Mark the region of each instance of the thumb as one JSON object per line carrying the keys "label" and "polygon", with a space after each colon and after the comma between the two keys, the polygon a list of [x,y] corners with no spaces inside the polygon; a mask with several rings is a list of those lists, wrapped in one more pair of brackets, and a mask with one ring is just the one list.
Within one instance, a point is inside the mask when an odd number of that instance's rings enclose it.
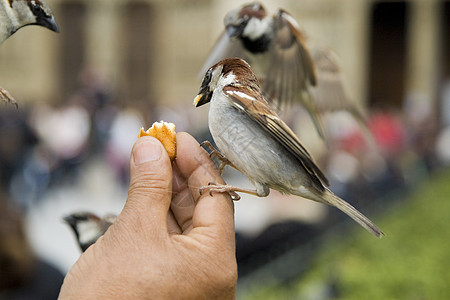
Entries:
{"label": "thumb", "polygon": [[133,146],[130,162],[130,183],[127,200],[121,214],[121,218],[130,218],[128,224],[133,224],[137,226],[144,226],[144,228],[163,229],[167,231],[167,224],[166,220],[170,204],[172,191],[172,169],[170,160],[162,144],[156,139],[152,137],[140,137]]}

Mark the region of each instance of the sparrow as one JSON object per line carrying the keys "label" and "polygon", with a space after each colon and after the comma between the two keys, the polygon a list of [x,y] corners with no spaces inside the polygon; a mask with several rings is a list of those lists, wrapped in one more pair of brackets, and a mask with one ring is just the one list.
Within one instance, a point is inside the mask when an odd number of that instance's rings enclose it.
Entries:
{"label": "sparrow", "polygon": [[[255,190],[244,189],[228,185],[217,185],[213,183],[207,186],[200,187],[200,193],[207,191],[211,194],[215,192],[226,192],[231,193],[242,192],[261,197],[269,195],[271,188],[282,193],[295,195],[336,207],[348,215],[375,236],[380,237],[383,233],[374,223],[348,203],[336,195],[328,188],[329,184],[326,177],[316,164],[313,158],[294,133],[280,118],[275,111],[269,104],[262,92],[259,81],[248,63],[239,58],[227,58],[213,65],[205,74],[198,94],[194,100],[194,105],[198,107],[210,102],[208,121],[211,134],[218,150],[211,152],[217,156],[225,158],[221,163],[231,165],[247,177],[255,185]],[[219,171],[223,169],[221,164]]]}
{"label": "sparrow", "polygon": [[[37,25],[45,27],[55,32],[59,32],[59,29],[49,6],[42,0],[0,0],[0,45],[7,39],[22,27],[29,25]],[[0,100],[17,105],[16,100],[4,89],[0,87]]]}
{"label": "sparrow", "polygon": [[228,57],[240,57],[247,61],[252,67],[262,85],[262,89],[270,104],[278,110],[285,104],[294,103],[300,103],[310,115],[320,137],[325,140],[326,136],[321,116],[327,112],[339,110],[348,110],[361,125],[363,129],[368,129],[363,115],[350,100],[344,85],[343,76],[338,57],[331,49],[320,44],[309,38],[308,39],[295,20],[289,13],[282,9],[273,15],[268,15],[263,5],[258,2],[252,2],[229,12],[224,19],[225,28],[206,61],[202,69],[201,76],[215,62]]}
{"label": "sparrow", "polygon": [[97,241],[107,230],[111,226],[115,220],[117,216],[111,214],[107,215],[103,218],[101,218],[96,215],[92,213],[86,212],[78,212],[69,215],[63,218],[63,219],[72,229],[76,236],[79,245],[82,252],[86,251],[86,249]]}

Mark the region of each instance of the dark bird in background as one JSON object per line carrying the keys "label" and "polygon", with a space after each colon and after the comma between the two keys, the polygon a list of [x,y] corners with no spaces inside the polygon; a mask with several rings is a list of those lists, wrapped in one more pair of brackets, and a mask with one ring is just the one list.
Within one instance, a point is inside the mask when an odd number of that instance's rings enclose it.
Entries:
{"label": "dark bird in background", "polygon": [[[45,27],[53,31],[58,32],[60,31],[56,23],[50,7],[42,0],[0,0],[0,45],[7,39],[22,27],[29,25],[37,25]],[[17,105],[16,101],[8,91],[0,87],[0,100]]]}
{"label": "dark bird in background", "polygon": [[[381,237],[382,232],[374,223],[348,203],[333,193],[328,187],[328,180],[316,164],[313,158],[294,133],[279,117],[275,111],[271,108],[263,94],[258,80],[248,64],[240,58],[229,58],[221,61],[212,66],[205,74],[198,94],[194,101],[195,107],[210,103],[208,119],[210,132],[220,152],[213,150],[212,154],[222,158],[222,164],[229,164],[238,170],[252,181],[257,189],[249,190],[227,185],[208,185],[200,188],[200,193],[205,191],[214,192],[227,192],[237,200],[236,192],[243,192],[262,197],[269,195],[270,189],[274,189],[282,193],[295,195],[336,207],[346,214],[375,236]],[[219,170],[224,169],[221,164]]]}
{"label": "dark bird in background", "polygon": [[325,132],[320,115],[330,111],[343,110],[349,111],[362,127],[364,131],[368,132],[365,118],[350,100],[344,86],[344,81],[337,57],[333,51],[306,37],[293,17],[283,9],[279,9],[277,13],[272,16],[268,15],[263,5],[258,2],[253,2],[231,11],[226,15],[224,20],[225,28],[206,61],[202,70],[202,76],[210,66],[222,59],[232,57],[239,57],[247,61],[251,66],[261,83],[263,92],[266,98],[275,109],[280,109],[286,104],[299,102],[308,112],[320,136],[325,139]]}
{"label": "dark bird in background", "polygon": [[77,241],[83,253],[86,249],[97,241],[97,239],[101,237],[113,223],[117,217],[114,215],[107,215],[103,218],[101,218],[96,215],[92,213],[86,212],[77,212],[69,215],[63,218],[66,223],[71,227],[76,236]]}

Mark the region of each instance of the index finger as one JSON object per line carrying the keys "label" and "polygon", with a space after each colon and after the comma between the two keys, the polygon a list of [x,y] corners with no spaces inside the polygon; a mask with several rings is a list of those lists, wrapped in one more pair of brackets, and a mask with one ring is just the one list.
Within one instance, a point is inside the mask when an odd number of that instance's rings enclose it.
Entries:
{"label": "index finger", "polygon": [[213,162],[207,153],[191,135],[182,132],[177,134],[177,150],[176,163],[180,172],[187,181],[190,190],[195,200],[197,200],[192,220],[194,229],[204,227],[222,231],[234,240],[234,204],[228,194],[224,193],[214,193],[211,197],[208,192],[200,196],[199,191],[199,187],[206,186],[211,182],[221,184],[225,183],[219,174]]}

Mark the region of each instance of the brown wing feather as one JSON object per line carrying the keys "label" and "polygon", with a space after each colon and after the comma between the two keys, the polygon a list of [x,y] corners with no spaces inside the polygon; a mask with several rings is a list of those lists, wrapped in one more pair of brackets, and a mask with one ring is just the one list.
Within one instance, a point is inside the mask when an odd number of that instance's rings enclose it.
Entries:
{"label": "brown wing feather", "polygon": [[326,136],[324,127],[314,100],[310,93],[311,88],[317,84],[316,72],[314,63],[306,44],[305,38],[294,19],[287,13],[283,10],[280,10],[274,17],[274,36],[275,41],[271,49],[270,62],[263,83],[263,90],[272,106],[278,108],[297,101],[307,110],[320,136],[325,139]]}
{"label": "brown wing feather", "polygon": [[[279,93],[287,93],[284,91],[278,91],[282,88],[280,81],[280,72],[284,72],[286,76],[294,77],[298,85],[289,84],[285,88],[295,89],[295,93],[310,89],[311,86],[315,86],[317,82],[314,62],[307,46],[305,39],[296,22],[289,14],[282,10],[280,10],[273,18],[274,26],[274,42],[271,50],[270,65],[266,75],[266,85],[273,89],[275,94],[279,97]],[[286,101],[286,99],[277,99],[280,101]]]}
{"label": "brown wing feather", "polygon": [[349,112],[359,124],[367,141],[371,147],[376,147],[375,142],[367,123],[366,118],[348,95],[345,87],[343,75],[340,66],[339,60],[336,54],[329,48],[310,41],[312,57],[317,68],[318,82],[317,86],[312,89],[312,93],[314,97],[319,113],[323,115],[329,112],[344,110]]}
{"label": "brown wing feather", "polygon": [[294,155],[314,181],[318,190],[324,190],[324,187],[329,185],[328,181],[325,176],[317,166],[312,157],[306,149],[301,143],[295,134],[277,115],[270,107],[265,99],[260,96],[260,92],[246,86],[226,86],[223,90],[230,98],[234,106],[238,109],[244,112],[266,130],[289,151]]}
{"label": "brown wing feather", "polygon": [[321,113],[338,110],[354,110],[354,105],[350,101],[350,100],[345,89],[342,73],[336,54],[330,49],[326,47],[312,43],[311,53],[315,64],[317,68],[318,80],[317,86],[313,89],[313,93],[316,99],[317,107]]}
{"label": "brown wing feather", "polygon": [[307,46],[306,40],[303,33],[302,33],[297,24],[290,14],[285,11],[280,9],[278,15],[289,28],[292,34],[295,38],[295,42],[297,43],[302,65],[305,70],[306,76],[310,84],[314,87],[317,83],[317,79],[315,67],[313,59]]}

